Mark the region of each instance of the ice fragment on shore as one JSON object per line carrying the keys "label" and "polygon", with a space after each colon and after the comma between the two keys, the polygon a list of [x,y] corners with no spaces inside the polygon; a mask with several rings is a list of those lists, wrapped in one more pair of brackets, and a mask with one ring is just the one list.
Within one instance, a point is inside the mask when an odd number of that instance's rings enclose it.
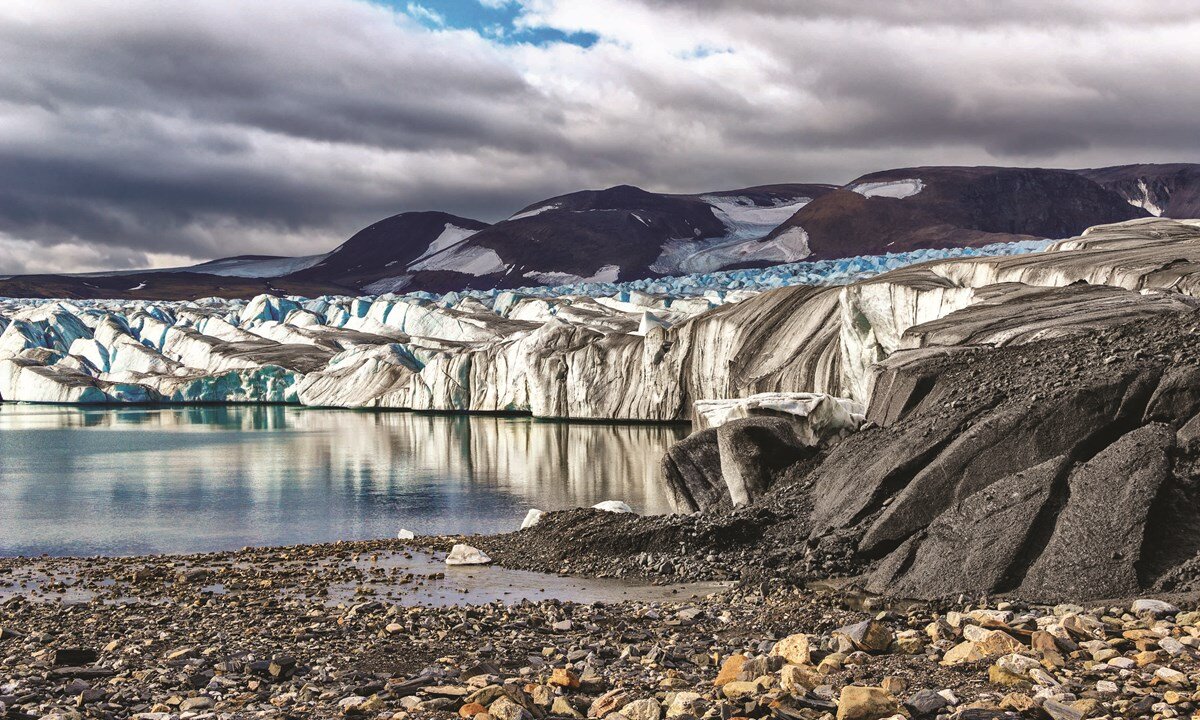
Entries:
{"label": "ice fragment on shore", "polygon": [[522,522],[520,529],[523,530],[535,526],[541,519],[545,512],[539,509],[533,508],[528,511],[528,512]]}
{"label": "ice fragment on shore", "polygon": [[447,565],[453,566],[462,565],[482,565],[491,563],[491,559],[487,554],[475,547],[464,544],[455,544],[445,561]]}
{"label": "ice fragment on shore", "polygon": [[610,500],[598,503],[592,506],[595,509],[607,512],[620,513],[632,513],[633,511],[631,507],[623,501]]}

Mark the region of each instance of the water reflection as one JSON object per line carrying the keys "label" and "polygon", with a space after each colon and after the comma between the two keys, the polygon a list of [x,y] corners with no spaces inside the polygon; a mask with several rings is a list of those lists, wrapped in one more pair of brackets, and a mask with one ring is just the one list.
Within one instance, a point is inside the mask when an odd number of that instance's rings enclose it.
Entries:
{"label": "water reflection", "polygon": [[668,445],[686,435],[687,427],[548,422],[516,417],[427,415],[263,406],[92,409],[0,404],[0,554],[112,554],[200,551],[262,545],[392,536],[402,526],[421,533],[492,532],[514,528],[529,507],[552,509],[586,505],[607,499],[622,499],[643,513],[669,512],[669,505],[658,477],[658,461]]}

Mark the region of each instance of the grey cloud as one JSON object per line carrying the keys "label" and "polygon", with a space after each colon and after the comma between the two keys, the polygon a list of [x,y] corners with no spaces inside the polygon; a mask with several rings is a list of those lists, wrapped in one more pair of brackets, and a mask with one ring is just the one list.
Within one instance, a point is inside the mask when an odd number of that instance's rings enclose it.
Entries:
{"label": "grey cloud", "polygon": [[[360,0],[238,1],[128,0],[118,4],[31,0],[0,6],[0,275],[60,263],[64,271],[111,263],[144,264],[156,253],[204,258],[245,253],[311,253],[332,247],[360,227],[397,211],[435,208],[492,221],[539,199],[580,188],[628,182],[662,190],[687,192],[781,181],[845,182],[866,171],[917,164],[1006,162],[1068,166],[1197,159],[1193,141],[1200,133],[1200,88],[1189,82],[1200,56],[1190,38],[1200,26],[1200,11],[1190,4],[1165,2],[1153,12],[1115,1],[1047,3],[1030,0],[868,3],[751,0],[594,0],[650,8],[662,31],[729,50],[716,58],[657,58],[658,43],[606,37],[583,12],[564,29],[593,29],[602,39],[592,50],[501,46],[465,31],[430,32],[381,7]],[[536,0],[541,7],[574,0]]]}

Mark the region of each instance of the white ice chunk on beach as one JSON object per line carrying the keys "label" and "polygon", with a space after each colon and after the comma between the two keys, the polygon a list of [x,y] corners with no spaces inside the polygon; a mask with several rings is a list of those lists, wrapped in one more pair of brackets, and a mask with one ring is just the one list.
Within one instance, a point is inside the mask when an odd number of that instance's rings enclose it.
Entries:
{"label": "white ice chunk on beach", "polygon": [[760,393],[745,398],[722,400],[699,400],[694,403],[694,422],[696,431],[717,427],[733,420],[754,417],[782,417],[792,422],[801,441],[810,446],[822,445],[858,430],[865,420],[865,408],[855,401],[822,393]]}
{"label": "white ice chunk on beach", "polygon": [[475,547],[464,544],[455,544],[450,552],[445,559],[445,563],[450,566],[475,565],[482,565],[491,563],[491,559],[487,554]]}
{"label": "white ice chunk on beach", "polygon": [[615,500],[603,501],[592,506],[592,508],[606,512],[617,513],[633,513],[632,509],[626,502]]}
{"label": "white ice chunk on beach", "polygon": [[850,186],[849,189],[867,198],[880,197],[902,199],[916,195],[924,189],[924,184],[921,179],[911,178],[891,181],[860,183]]}
{"label": "white ice chunk on beach", "polygon": [[527,513],[522,522],[520,527],[521,531],[530,528],[538,524],[545,513],[541,509],[531,508]]}

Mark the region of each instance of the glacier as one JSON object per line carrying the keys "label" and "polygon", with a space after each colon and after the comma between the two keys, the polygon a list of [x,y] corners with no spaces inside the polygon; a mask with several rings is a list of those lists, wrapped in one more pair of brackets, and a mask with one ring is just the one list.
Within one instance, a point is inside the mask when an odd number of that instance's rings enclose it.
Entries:
{"label": "glacier", "polygon": [[[247,301],[207,298],[186,302],[131,300],[47,300],[0,298],[0,401],[63,403],[291,403],[327,407],[530,413],[539,417],[667,421],[692,419],[698,403],[777,393],[771,403],[787,405],[788,393],[823,393],[865,406],[893,354],[955,344],[1024,342],[1085,327],[1097,314],[1175,312],[1200,295],[1200,222],[1151,218],[1092,229],[1076,238],[791,263],[766,268],[697,273],[623,282],[591,281],[505,290],[305,298],[262,295]],[[1080,282],[1106,287],[1107,294],[1052,318],[1028,289],[1063,287]]]}

